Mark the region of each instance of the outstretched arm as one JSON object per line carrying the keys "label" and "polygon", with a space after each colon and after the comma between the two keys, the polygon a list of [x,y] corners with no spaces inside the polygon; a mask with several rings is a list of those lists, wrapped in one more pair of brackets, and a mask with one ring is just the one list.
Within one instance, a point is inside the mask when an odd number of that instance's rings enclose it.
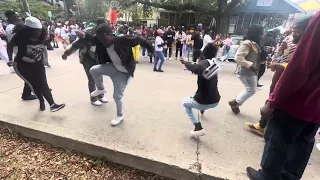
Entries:
{"label": "outstretched arm", "polygon": [[201,61],[200,60],[198,64],[196,64],[182,60],[181,59],[181,63],[184,64],[187,69],[195,74],[201,74],[203,72],[203,68],[205,65],[205,63],[207,63],[205,60]]}
{"label": "outstretched arm", "polygon": [[125,42],[123,42],[132,47],[138,46],[136,45],[141,45],[141,46],[146,48],[148,51],[149,52],[154,52],[154,48],[150,42],[145,39],[140,37],[127,35],[128,36],[120,37],[121,39],[122,37]]}
{"label": "outstretched arm", "polygon": [[84,47],[87,42],[85,39],[78,39],[72,43],[71,46],[63,53],[67,56],[69,56],[76,51],[81,48]]}

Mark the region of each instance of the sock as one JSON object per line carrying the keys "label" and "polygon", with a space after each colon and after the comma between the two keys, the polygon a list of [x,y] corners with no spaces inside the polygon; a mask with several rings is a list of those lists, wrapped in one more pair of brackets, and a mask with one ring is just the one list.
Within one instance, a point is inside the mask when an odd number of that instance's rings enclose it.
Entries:
{"label": "sock", "polygon": [[195,125],[195,127],[194,131],[198,131],[203,129],[200,122],[198,123],[193,124]]}

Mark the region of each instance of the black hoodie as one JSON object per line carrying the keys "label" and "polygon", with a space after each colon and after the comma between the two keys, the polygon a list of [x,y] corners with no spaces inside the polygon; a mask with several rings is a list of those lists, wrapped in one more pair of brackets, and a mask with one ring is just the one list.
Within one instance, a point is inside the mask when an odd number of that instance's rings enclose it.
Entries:
{"label": "black hoodie", "polygon": [[210,66],[209,62],[206,60],[200,60],[198,64],[194,64],[189,62],[185,64],[186,68],[194,73],[198,75],[198,81],[197,79],[198,88],[193,98],[200,104],[206,104],[204,105],[217,103],[219,102],[221,97],[219,93],[218,86],[218,76],[216,75],[209,79],[209,80],[204,78],[202,74],[205,69]]}

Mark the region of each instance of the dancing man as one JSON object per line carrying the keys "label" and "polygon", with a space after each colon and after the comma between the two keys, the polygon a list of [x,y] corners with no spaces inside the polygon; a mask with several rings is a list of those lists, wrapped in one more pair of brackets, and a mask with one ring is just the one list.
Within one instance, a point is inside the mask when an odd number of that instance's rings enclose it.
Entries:
{"label": "dancing man", "polygon": [[[79,55],[80,63],[82,64],[88,79],[88,87],[90,94],[96,90],[95,82],[94,82],[93,78],[90,73],[90,69],[95,65],[97,64],[95,54],[95,48],[96,48],[95,44],[91,41],[87,39],[78,39],[71,44],[71,47],[66,50],[62,56],[62,59],[66,60],[69,55],[70,55],[79,49]],[[99,96],[95,97],[90,97],[91,104],[95,106],[101,106],[103,102],[104,103],[108,103],[108,99],[103,95],[105,94],[100,94]],[[97,21],[97,25],[99,25],[106,22],[107,21],[103,18],[98,18]],[[96,27],[93,28],[93,33],[96,33],[94,32],[96,28]]]}
{"label": "dancing man", "polygon": [[120,37],[114,37],[111,29],[109,25],[105,23],[99,25],[96,29],[96,37],[89,33],[86,33],[83,38],[91,40],[96,44],[96,54],[98,58],[98,65],[93,66],[90,70],[90,72],[95,82],[97,88],[98,89],[91,93],[91,97],[96,97],[107,92],[104,86],[103,79],[103,75],[106,75],[110,77],[113,83],[114,88],[114,92],[113,97],[116,103],[117,109],[117,114],[116,118],[111,121],[111,125],[117,125],[124,119],[123,104],[122,99],[127,85],[130,77],[133,77],[136,66],[132,51],[132,47],[134,47],[140,44],[141,46],[146,47],[149,53],[155,52],[153,46],[147,41],[143,39],[136,36],[127,35]]}
{"label": "dancing man", "polygon": [[228,102],[232,111],[236,114],[240,114],[240,106],[256,93],[257,81],[257,76],[259,71],[260,63],[260,42],[263,35],[264,30],[262,26],[258,25],[254,25],[249,27],[247,35],[244,39],[244,42],[240,46],[237,51],[235,56],[235,60],[238,64],[236,72],[237,76],[245,87],[245,89],[234,99]]}
{"label": "dancing man", "polygon": [[209,109],[214,108],[218,105],[221,97],[220,96],[218,88],[218,77],[219,76],[215,75],[209,79],[207,79],[203,76],[203,72],[210,66],[209,60],[213,62],[218,50],[211,42],[203,49],[203,55],[205,59],[200,60],[198,64],[195,64],[191,62],[186,61],[182,59],[181,63],[185,65],[187,69],[198,75],[198,79],[197,83],[198,85],[198,89],[194,97],[187,97],[183,102],[183,106],[185,111],[194,125],[195,129],[191,131],[191,135],[194,137],[204,136],[206,133],[204,129],[202,128],[200,120],[194,116],[192,109],[195,109],[201,111],[201,114],[204,114],[204,111]]}

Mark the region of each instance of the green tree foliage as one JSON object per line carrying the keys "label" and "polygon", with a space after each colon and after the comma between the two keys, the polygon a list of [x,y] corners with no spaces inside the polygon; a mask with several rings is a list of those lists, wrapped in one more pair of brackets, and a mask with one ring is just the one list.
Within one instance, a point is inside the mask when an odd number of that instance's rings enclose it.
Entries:
{"label": "green tree foliage", "polygon": [[111,0],[86,0],[85,3],[85,15],[90,18],[103,17],[105,17],[106,13],[107,12],[108,12],[110,8]]}
{"label": "green tree foliage", "polygon": [[144,10],[145,10],[149,9],[147,7],[163,8],[163,9],[180,12],[190,10],[196,12],[197,17],[199,20],[208,18],[209,17],[214,17],[221,16],[228,13],[234,8],[238,5],[248,0],[213,0],[118,0],[120,6],[125,7],[129,7],[133,5],[138,3],[144,5]]}
{"label": "green tree foliage", "polygon": [[[43,1],[37,0],[28,0],[29,6],[32,16],[39,17],[40,17],[43,19],[48,20],[49,19],[48,15],[48,11],[51,11],[53,16],[52,19],[60,18],[62,17],[63,19],[63,8],[58,6],[58,5],[53,6],[49,4],[44,3]],[[24,9],[20,0],[7,0],[9,1],[1,2],[0,3],[0,10],[1,16],[5,16],[2,14],[7,10],[13,10],[17,12],[21,13],[22,16],[24,16]]]}

